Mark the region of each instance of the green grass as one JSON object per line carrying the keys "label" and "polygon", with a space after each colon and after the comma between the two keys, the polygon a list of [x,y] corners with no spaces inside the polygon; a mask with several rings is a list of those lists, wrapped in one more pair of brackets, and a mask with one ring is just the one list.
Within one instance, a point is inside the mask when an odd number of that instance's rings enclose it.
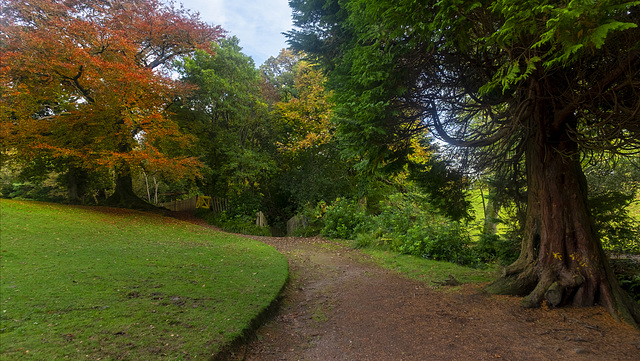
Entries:
{"label": "green grass", "polygon": [[436,286],[437,282],[441,282],[450,277],[450,275],[462,283],[483,283],[495,280],[498,276],[498,265],[493,265],[485,269],[480,269],[467,267],[448,262],[430,260],[410,255],[406,255],[396,254],[388,251],[369,248],[365,248],[360,251],[371,256],[375,262],[383,267],[397,271],[412,279],[418,280],[432,286]]}
{"label": "green grass", "polygon": [[[471,203],[471,209],[473,216],[473,220],[470,224],[469,231],[471,237],[476,240],[482,232],[482,230],[484,223],[484,209],[482,200],[482,196],[481,192],[479,188],[474,188],[469,191],[469,200]],[[483,190],[485,198],[487,195],[487,189]]]}
{"label": "green grass", "polygon": [[250,323],[279,293],[288,275],[287,259],[271,247],[248,239],[213,231],[161,216],[107,208],[83,208],[34,202],[1,200],[0,205],[1,216],[0,251],[0,359],[5,360],[38,360],[71,359],[106,360],[125,359],[132,360],[161,359],[165,360],[208,359],[223,346],[239,336]]}

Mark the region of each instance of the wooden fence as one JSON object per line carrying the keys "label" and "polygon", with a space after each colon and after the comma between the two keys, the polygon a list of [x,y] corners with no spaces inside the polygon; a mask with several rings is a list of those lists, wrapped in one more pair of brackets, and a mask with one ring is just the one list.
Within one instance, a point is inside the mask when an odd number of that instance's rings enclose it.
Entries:
{"label": "wooden fence", "polygon": [[172,211],[192,211],[198,208],[210,209],[215,212],[220,212],[228,210],[228,201],[229,200],[215,197],[201,196],[195,196],[188,199],[171,201],[169,202],[159,203],[158,206],[166,208]]}
{"label": "wooden fence", "polygon": [[213,212],[218,213],[229,210],[229,204],[228,199],[215,197],[212,197],[211,200],[210,204],[210,208]]}

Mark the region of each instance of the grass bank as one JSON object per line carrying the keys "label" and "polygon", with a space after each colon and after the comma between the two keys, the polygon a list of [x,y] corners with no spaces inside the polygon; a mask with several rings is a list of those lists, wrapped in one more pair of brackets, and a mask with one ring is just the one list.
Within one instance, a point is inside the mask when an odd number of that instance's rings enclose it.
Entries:
{"label": "grass bank", "polygon": [[276,298],[288,275],[287,260],[272,247],[247,239],[206,229],[157,215],[107,208],[84,208],[34,202],[1,200],[0,271],[0,358],[4,360],[32,359],[37,360],[70,359],[105,360],[124,359],[135,360],[156,359],[175,360],[208,359],[225,345],[240,335],[255,317]]}
{"label": "grass bank", "polygon": [[497,277],[499,273],[499,267],[495,264],[483,269],[467,267],[449,262],[430,260],[411,255],[403,255],[383,250],[373,249],[361,249],[361,251],[369,255],[380,265],[385,268],[395,270],[408,277],[425,283],[435,287],[439,285],[439,283],[452,277],[461,283],[482,283],[494,281]]}

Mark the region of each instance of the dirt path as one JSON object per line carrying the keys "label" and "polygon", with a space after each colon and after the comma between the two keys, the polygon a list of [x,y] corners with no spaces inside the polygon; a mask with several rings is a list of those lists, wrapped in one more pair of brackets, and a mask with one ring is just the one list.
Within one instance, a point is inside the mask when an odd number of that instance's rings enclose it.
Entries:
{"label": "dirt path", "polygon": [[407,279],[395,273],[378,267],[359,252],[329,241],[317,239],[273,238],[253,237],[275,247],[289,258],[292,279],[286,290],[283,305],[274,319],[258,330],[256,338],[236,354],[237,358],[249,360],[491,360],[499,358],[510,360],[640,360],[640,333],[611,319],[602,308],[547,310],[524,310],[518,304],[520,298],[486,295],[475,284],[448,290],[436,290],[432,286]]}
{"label": "dirt path", "polygon": [[289,258],[291,276],[281,307],[274,317],[257,331],[254,339],[234,352],[230,359],[257,360],[475,360],[640,360],[640,332],[624,324],[615,322],[603,308],[523,309],[519,306],[519,298],[484,294],[478,285],[436,289],[430,285],[407,279],[396,273],[381,268],[359,252],[330,241],[318,239],[251,237],[272,245]]}

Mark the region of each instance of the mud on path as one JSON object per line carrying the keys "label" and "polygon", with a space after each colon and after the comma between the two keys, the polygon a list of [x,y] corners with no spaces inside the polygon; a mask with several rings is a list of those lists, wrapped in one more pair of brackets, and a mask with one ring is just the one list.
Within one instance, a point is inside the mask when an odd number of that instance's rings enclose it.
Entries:
{"label": "mud on path", "polygon": [[232,360],[350,360],[518,360],[640,360],[640,332],[611,318],[603,308],[522,309],[519,305],[520,298],[490,295],[482,292],[481,285],[468,284],[454,287],[440,287],[408,279],[397,273],[378,266],[364,254],[334,242],[320,239],[251,237],[275,247],[289,259],[290,281],[285,290],[281,305],[276,314],[252,336],[247,344],[237,348],[228,357]]}

